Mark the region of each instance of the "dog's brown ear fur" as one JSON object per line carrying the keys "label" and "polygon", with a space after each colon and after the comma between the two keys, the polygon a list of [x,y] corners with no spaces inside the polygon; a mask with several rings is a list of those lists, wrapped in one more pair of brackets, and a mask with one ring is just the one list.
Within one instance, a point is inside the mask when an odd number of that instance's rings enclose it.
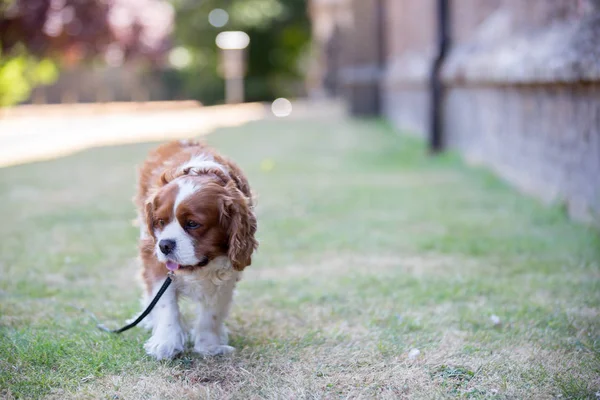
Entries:
{"label": "dog's brown ear fur", "polygon": [[184,168],[171,168],[166,170],[161,174],[160,179],[160,185],[163,186],[180,177],[186,175],[193,176],[197,176],[205,174],[209,174],[214,176],[221,180],[223,185],[224,185],[232,179],[224,172],[218,168],[207,168],[189,167]]}
{"label": "dog's brown ear fur", "polygon": [[251,199],[247,197],[239,190],[235,182],[231,181],[225,186],[226,194],[223,198],[221,205],[221,215],[224,217],[223,222],[227,225],[227,229],[229,237],[229,243],[228,256],[234,269],[241,271],[251,264],[251,259],[253,252],[257,249],[258,245],[255,235],[257,228],[257,222],[252,205]]}
{"label": "dog's brown ear fur", "polygon": [[153,202],[154,198],[153,196],[149,201],[146,202],[145,207],[145,219],[147,227],[148,232],[153,238],[154,236],[154,206]]}
{"label": "dog's brown ear fur", "polygon": [[171,169],[166,169],[160,176],[160,186],[162,186],[167,185],[167,184],[183,174],[182,172],[178,171],[178,169],[174,168],[169,168]]}

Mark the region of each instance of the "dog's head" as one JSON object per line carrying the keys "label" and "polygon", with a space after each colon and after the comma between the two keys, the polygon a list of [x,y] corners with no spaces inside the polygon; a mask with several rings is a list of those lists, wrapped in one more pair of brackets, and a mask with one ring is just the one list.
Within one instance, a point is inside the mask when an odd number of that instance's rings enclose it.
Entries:
{"label": "dog's head", "polygon": [[220,256],[227,256],[234,269],[240,271],[251,264],[251,257],[258,244],[254,236],[257,228],[256,218],[253,212],[251,199],[244,195],[232,179],[209,175],[184,175],[171,180],[157,190],[146,204],[146,219],[149,233],[153,236],[155,244],[155,253],[159,261],[166,263],[170,269],[201,267],[208,265],[212,260]]}

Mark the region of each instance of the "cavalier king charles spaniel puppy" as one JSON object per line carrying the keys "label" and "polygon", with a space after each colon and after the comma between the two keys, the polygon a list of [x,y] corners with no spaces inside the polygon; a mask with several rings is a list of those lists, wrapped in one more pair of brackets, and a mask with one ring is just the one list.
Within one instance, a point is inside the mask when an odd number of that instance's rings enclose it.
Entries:
{"label": "cavalier king charles spaniel puppy", "polygon": [[144,345],[146,352],[157,359],[170,359],[184,350],[187,334],[182,324],[178,302],[179,296],[189,297],[198,306],[191,333],[194,351],[204,355],[230,354],[235,348],[228,346],[228,335],[223,322],[229,311],[236,283],[241,277],[241,271],[251,264],[251,257],[258,244],[255,238],[257,226],[252,195],[247,179],[237,165],[203,144],[189,141],[175,141],[163,145],[151,152],[139,171],[138,191],[135,199],[140,225],[140,243],[139,250],[142,263],[142,277],[145,284],[145,306],[151,301],[165,280],[170,269],[174,271],[173,281],[144,322],[145,327],[152,330],[151,338]]}

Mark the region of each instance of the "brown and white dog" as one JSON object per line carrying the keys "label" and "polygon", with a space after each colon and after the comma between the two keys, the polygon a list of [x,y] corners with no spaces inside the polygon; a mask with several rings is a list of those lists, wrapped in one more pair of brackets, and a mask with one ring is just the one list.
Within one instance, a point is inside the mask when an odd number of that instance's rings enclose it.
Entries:
{"label": "brown and white dog", "polygon": [[146,287],[144,299],[145,305],[152,299],[165,280],[169,269],[176,271],[174,280],[143,324],[152,330],[152,336],[144,346],[148,354],[158,359],[169,359],[184,350],[187,337],[180,316],[178,297],[182,294],[197,303],[197,313],[191,333],[194,351],[206,355],[215,355],[233,352],[234,348],[228,345],[227,332],[223,322],[229,311],[236,283],[241,277],[241,271],[251,264],[251,257],[258,244],[254,236],[257,228],[251,191],[247,179],[237,165],[206,146],[196,142],[186,141],[175,141],[163,145],[152,151],[140,169],[138,191],[135,199],[140,223],[140,254],[142,262],[142,276]]}

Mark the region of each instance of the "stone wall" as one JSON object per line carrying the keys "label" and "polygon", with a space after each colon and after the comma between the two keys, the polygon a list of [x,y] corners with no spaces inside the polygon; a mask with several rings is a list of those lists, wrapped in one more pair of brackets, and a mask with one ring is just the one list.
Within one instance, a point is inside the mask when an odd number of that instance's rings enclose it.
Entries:
{"label": "stone wall", "polygon": [[445,118],[447,144],[452,148],[459,149],[469,161],[489,166],[501,176],[525,192],[535,195],[548,202],[565,202],[572,217],[582,220],[591,220],[600,213],[600,84],[571,84],[567,85],[495,86],[457,86],[450,89],[447,94]]}
{"label": "stone wall", "polygon": [[549,202],[564,202],[572,216],[581,220],[591,221],[600,217],[600,1],[532,0],[525,2],[514,0],[481,1],[469,0],[470,5],[454,2],[451,15],[453,46],[443,70],[443,78],[447,87],[444,117],[446,142],[450,147],[458,149],[471,161],[488,165],[500,175],[524,191]]}
{"label": "stone wall", "polygon": [[435,12],[436,0],[423,0],[416,2],[409,0],[386,0],[386,38],[387,42],[386,65],[382,75],[383,114],[402,129],[421,135],[425,134],[427,130],[430,97],[428,84],[430,71],[436,48],[435,38],[436,30],[436,23]]}
{"label": "stone wall", "polygon": [[[451,48],[442,68],[442,78],[446,88],[443,100],[443,132],[445,144],[463,153],[468,160],[486,165],[524,191],[549,202],[565,202],[572,216],[578,219],[599,221],[600,211],[600,0],[449,0]],[[335,77],[355,114],[382,113],[402,130],[425,136],[429,127],[429,80],[431,68],[437,49],[437,0],[346,0],[344,5],[352,20],[340,30],[341,53]],[[383,9],[383,22],[373,17]],[[383,41],[383,54],[376,54]]]}

